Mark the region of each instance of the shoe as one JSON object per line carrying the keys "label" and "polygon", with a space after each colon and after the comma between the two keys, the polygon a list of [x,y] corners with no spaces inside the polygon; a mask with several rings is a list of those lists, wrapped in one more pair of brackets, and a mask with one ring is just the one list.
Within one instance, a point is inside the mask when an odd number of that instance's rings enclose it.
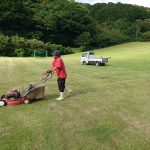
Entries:
{"label": "shoe", "polygon": [[64,99],[64,98],[58,97],[60,98],[55,99],[59,101],[60,101]]}
{"label": "shoe", "polygon": [[69,96],[72,91],[71,89],[67,88],[65,88],[65,95],[68,96]]}
{"label": "shoe", "polygon": [[60,97],[55,100],[59,100],[59,101],[64,99],[64,92],[60,92]]}

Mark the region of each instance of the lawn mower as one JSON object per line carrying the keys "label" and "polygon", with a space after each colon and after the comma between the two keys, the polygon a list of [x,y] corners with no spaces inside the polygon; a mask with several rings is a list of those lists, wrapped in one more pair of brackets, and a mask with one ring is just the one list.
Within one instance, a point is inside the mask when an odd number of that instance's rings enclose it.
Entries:
{"label": "lawn mower", "polygon": [[21,93],[19,90],[15,89],[13,89],[9,91],[5,94],[1,96],[0,101],[0,106],[14,105],[25,104],[29,104],[31,101],[43,98],[44,96],[45,86],[43,86],[43,83],[50,79],[52,76],[51,72],[50,74],[49,72],[47,75],[37,82],[33,84],[28,85]]}

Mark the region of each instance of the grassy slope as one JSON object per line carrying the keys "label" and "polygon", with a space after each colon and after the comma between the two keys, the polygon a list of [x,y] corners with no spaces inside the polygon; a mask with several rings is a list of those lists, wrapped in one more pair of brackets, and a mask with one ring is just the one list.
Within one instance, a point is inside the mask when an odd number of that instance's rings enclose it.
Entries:
{"label": "grassy slope", "polygon": [[[64,101],[60,102],[54,101],[58,94],[55,76],[51,81],[46,83],[46,96],[44,100],[28,105],[21,105],[14,107],[6,107],[0,108],[0,149],[9,150],[33,150],[37,149],[44,150],[55,149],[53,150],[68,149],[85,149],[124,150],[146,150],[150,149],[150,93],[150,58],[150,43],[129,43],[95,51],[98,56],[110,56],[112,57],[109,64],[105,67],[83,66],[79,64],[80,53],[63,57],[67,67],[68,73],[68,84],[74,92],[68,97]],[[0,58],[0,92],[1,94],[12,88],[17,88],[22,89],[32,81],[37,81],[40,77],[42,72],[47,69],[53,58],[47,59],[19,58]]]}

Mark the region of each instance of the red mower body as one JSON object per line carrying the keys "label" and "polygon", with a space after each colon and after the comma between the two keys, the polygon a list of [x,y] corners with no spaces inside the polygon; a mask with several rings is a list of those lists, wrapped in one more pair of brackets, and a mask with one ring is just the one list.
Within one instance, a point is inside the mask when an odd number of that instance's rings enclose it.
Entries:
{"label": "red mower body", "polygon": [[52,74],[50,73],[48,74],[43,78],[39,81],[34,84],[30,84],[28,87],[21,92],[19,90],[13,89],[7,92],[6,94],[1,96],[0,101],[0,106],[9,106],[24,104],[28,104],[34,100],[42,99],[44,96],[45,88],[46,87],[42,84],[51,78],[52,76]]}
{"label": "red mower body", "polygon": [[17,99],[12,100],[14,99],[8,99],[6,98],[0,99],[1,104],[2,103],[4,103],[4,106],[9,106],[9,105],[13,106],[14,105],[18,105],[22,104],[27,103],[28,99],[25,97],[21,97]]}

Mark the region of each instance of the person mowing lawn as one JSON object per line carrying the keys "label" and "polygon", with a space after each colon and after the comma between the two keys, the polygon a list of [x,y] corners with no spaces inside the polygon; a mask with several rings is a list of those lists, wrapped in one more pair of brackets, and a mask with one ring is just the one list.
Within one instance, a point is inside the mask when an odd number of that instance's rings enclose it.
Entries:
{"label": "person mowing lawn", "polygon": [[67,77],[67,73],[65,67],[65,65],[61,57],[61,54],[59,50],[57,50],[52,53],[54,59],[52,63],[52,68],[46,71],[46,73],[51,73],[55,72],[57,76],[58,89],[59,89],[60,93],[60,97],[59,97],[55,100],[63,100],[64,98],[64,91],[68,93],[68,95],[70,94],[71,90],[66,87],[65,86],[65,82]]}

